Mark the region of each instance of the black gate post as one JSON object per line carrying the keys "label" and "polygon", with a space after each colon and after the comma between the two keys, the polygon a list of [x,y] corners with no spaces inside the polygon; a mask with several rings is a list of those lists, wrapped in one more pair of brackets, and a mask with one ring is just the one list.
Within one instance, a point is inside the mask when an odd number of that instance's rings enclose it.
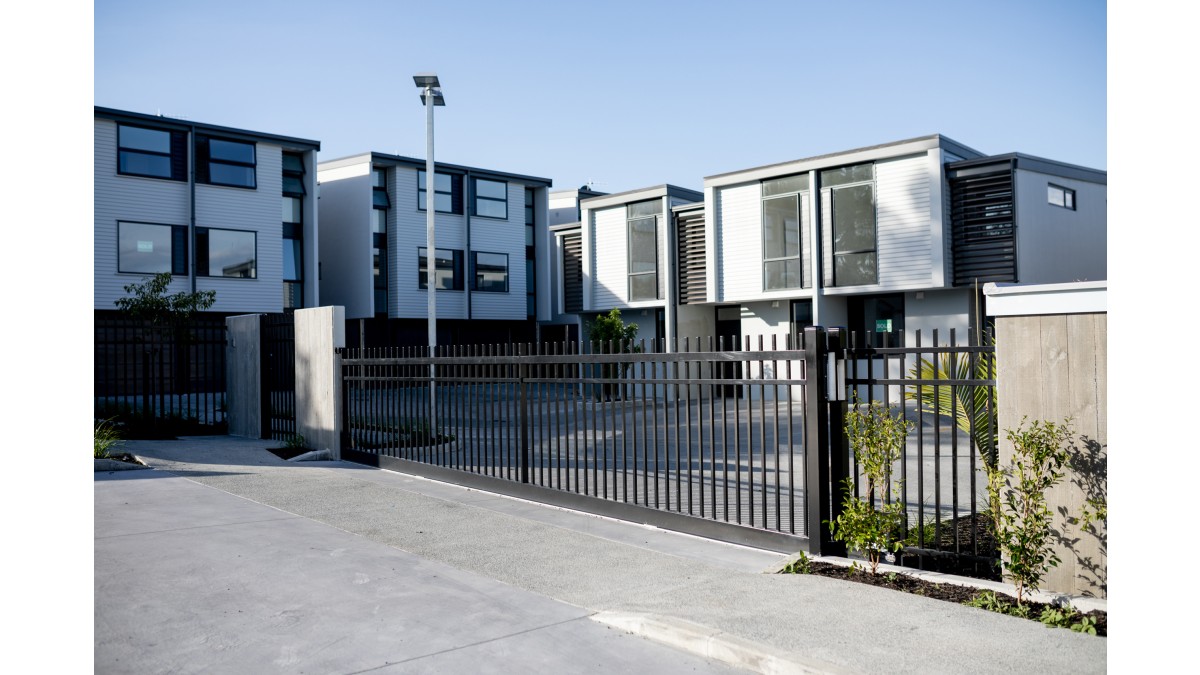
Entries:
{"label": "black gate post", "polygon": [[832,540],[828,522],[839,514],[841,509],[841,482],[848,471],[845,457],[844,408],[844,392],[837,392],[831,397],[831,385],[838,386],[838,381],[831,382],[829,370],[832,364],[836,370],[838,360],[844,358],[840,331],[836,329],[827,332],[823,326],[813,326],[804,329],[805,385],[806,400],[804,438],[806,478],[805,490],[808,544],[809,553],[820,555],[846,555],[845,546]]}
{"label": "black gate post", "polygon": [[[844,495],[844,481],[850,476],[849,447],[845,427],[848,394],[845,383],[845,330],[840,328],[830,328],[826,335],[827,359],[832,364],[836,381],[827,382],[828,432],[829,476],[825,485],[832,491],[829,501],[829,520],[833,520],[842,514]],[[822,535],[827,536],[822,547],[826,555],[846,556],[847,552],[845,543],[833,541],[826,528]]]}
{"label": "black gate post", "polygon": [[527,357],[528,353],[525,343],[518,346],[518,372],[519,406],[520,446],[520,479],[522,483],[529,483],[530,463],[528,398],[527,393],[528,363]]}

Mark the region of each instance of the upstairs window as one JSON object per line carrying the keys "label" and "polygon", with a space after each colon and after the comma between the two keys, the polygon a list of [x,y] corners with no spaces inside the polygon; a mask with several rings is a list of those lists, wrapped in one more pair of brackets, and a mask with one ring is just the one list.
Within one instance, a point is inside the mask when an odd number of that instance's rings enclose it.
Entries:
{"label": "upstairs window", "polygon": [[473,182],[474,186],[474,200],[473,215],[491,218],[508,219],[507,190],[507,183],[479,178],[475,178]]}
{"label": "upstairs window", "polygon": [[384,168],[374,168],[372,172],[372,187],[373,189],[372,202],[374,209],[386,209],[390,207],[390,203],[387,188],[387,170]]}
{"label": "upstairs window", "polygon": [[660,298],[657,272],[658,252],[658,224],[662,209],[662,200],[655,199],[627,205],[629,301],[655,300]]}
{"label": "upstairs window", "polygon": [[1059,186],[1052,184],[1048,184],[1048,200],[1049,204],[1071,210],[1075,210],[1075,190]]}
{"label": "upstairs window", "polygon": [[186,144],[186,133],[182,131],[172,131],[127,125],[118,125],[118,174],[130,175],[182,181],[186,180],[187,167]]}
{"label": "upstairs window", "polygon": [[284,152],[282,156],[282,193],[289,196],[302,197],[307,193],[304,184],[305,171],[302,156],[297,153]]}
{"label": "upstairs window", "polygon": [[[462,176],[435,172],[434,181],[435,195],[434,199],[435,211],[442,213],[462,214]],[[426,192],[426,172],[419,169],[417,173],[418,201],[418,210],[422,211],[426,210],[427,197]]]}
{"label": "upstairs window", "polygon": [[874,192],[874,165],[869,163],[822,171],[820,175],[821,187],[830,191],[833,268],[833,286],[849,286],[878,284],[876,215]]}
{"label": "upstairs window", "polygon": [[256,147],[253,143],[198,136],[196,143],[197,165],[197,181],[213,185],[256,189]]}
{"label": "upstairs window", "polygon": [[801,228],[802,214],[809,188],[809,174],[799,174],[762,182],[763,199],[762,235],[763,275],[763,290],[778,290],[802,287]]}

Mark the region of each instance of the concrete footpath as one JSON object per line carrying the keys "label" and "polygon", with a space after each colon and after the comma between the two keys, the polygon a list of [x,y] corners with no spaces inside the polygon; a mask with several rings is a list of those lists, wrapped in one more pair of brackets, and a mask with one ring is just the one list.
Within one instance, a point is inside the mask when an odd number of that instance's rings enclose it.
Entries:
{"label": "concrete footpath", "polygon": [[770,574],[786,557],[342,462],[284,462],[265,450],[273,442],[224,437],[190,437],[175,441],[130,441],[124,446],[155,469],[95,473],[95,672],[498,672],[728,672],[738,667],[761,672],[1100,673],[1107,669],[1107,640],[941,601],[827,578]]}

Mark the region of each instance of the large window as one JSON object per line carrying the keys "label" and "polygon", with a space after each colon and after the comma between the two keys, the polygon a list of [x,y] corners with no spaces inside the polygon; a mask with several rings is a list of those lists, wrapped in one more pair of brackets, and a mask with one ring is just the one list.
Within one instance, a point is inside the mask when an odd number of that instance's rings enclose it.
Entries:
{"label": "large window", "polygon": [[508,254],[481,252],[472,252],[473,259],[472,264],[473,274],[472,291],[508,293]]}
{"label": "large window", "polygon": [[803,285],[801,233],[802,211],[809,186],[808,173],[763,181],[763,232],[763,290],[799,288]]}
{"label": "large window", "polygon": [[186,226],[178,226],[132,222],[118,222],[118,272],[150,274],[169,272],[176,275],[186,275],[188,270],[187,231]]}
{"label": "large window", "polygon": [[198,276],[203,276],[256,279],[256,232],[210,228],[196,228],[196,272]]}
{"label": "large window", "polygon": [[[462,214],[462,176],[435,172],[434,181],[435,199],[435,212]],[[417,173],[418,201],[418,210],[426,210],[427,199],[426,192],[426,172],[419,169]]]}
{"label": "large window", "polygon": [[197,162],[197,181],[208,184],[252,189],[256,188],[256,148],[254,143],[228,140],[198,135],[196,144]]}
{"label": "large window", "polygon": [[[435,249],[435,278],[434,287],[439,290],[463,290],[463,254],[462,250]],[[418,283],[420,289],[426,289],[427,265],[426,248],[421,246],[418,250]]]}
{"label": "large window", "polygon": [[300,154],[284,152],[282,158],[282,196],[283,294],[283,308],[292,310],[303,307],[303,207],[302,198],[305,193],[303,178],[305,174],[303,158]]}
{"label": "large window", "polygon": [[171,131],[126,125],[118,125],[118,170],[119,174],[169,179],[182,181],[186,179],[187,164],[186,149],[186,134],[182,131]]}
{"label": "large window", "polygon": [[627,205],[629,297],[630,301],[654,300],[659,298],[659,288],[657,272],[658,254],[658,224],[663,201],[656,199]]}
{"label": "large window", "polygon": [[860,164],[821,172],[821,187],[830,189],[833,257],[833,286],[869,285],[878,283],[877,268],[877,257],[876,218],[874,192],[874,164]]}
{"label": "large window", "polygon": [[474,202],[473,215],[490,218],[507,219],[508,215],[507,198],[507,183],[479,178],[473,179],[474,187]]}

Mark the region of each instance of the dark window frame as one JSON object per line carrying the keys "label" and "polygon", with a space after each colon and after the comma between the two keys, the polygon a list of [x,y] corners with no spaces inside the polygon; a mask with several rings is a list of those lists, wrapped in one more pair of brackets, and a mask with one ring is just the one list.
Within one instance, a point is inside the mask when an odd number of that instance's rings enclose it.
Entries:
{"label": "dark window frame", "polygon": [[[1076,190],[1052,183],[1048,183],[1047,196],[1049,205],[1054,206],[1068,210],[1075,211],[1077,204],[1076,195]],[[1061,192],[1063,203],[1055,203],[1051,192],[1055,190]]]}
{"label": "dark window frame", "polygon": [[[510,288],[510,282],[511,274],[509,262],[509,254],[503,253],[484,251],[471,251],[471,271],[472,291],[484,293],[508,293]],[[480,254],[500,256],[504,256],[504,286],[502,290],[481,288],[478,282],[478,257]]]}
{"label": "dark window frame", "polygon": [[[475,217],[496,220],[508,220],[509,215],[508,202],[508,182],[472,176],[472,216]],[[493,197],[481,196],[478,189],[480,181],[491,183],[503,186],[504,194],[505,195],[503,199]],[[492,216],[480,213],[479,205],[480,201],[495,203],[502,203],[504,206],[504,216]]]}
{"label": "dark window frame", "polygon": [[[258,232],[254,230],[245,230],[230,228],[208,227],[196,227],[195,231],[196,241],[196,276],[200,277],[224,279],[241,279],[249,281],[257,281],[257,238]],[[207,241],[208,233],[213,230],[249,234],[253,236],[253,276],[243,277],[211,274],[209,252],[203,249],[201,242],[202,236]]]}
{"label": "dark window frame", "polygon": [[[808,173],[803,173],[762,180],[760,205],[762,272],[761,283],[764,292],[793,290],[806,288],[803,239],[804,201],[805,196],[811,199],[810,179]],[[796,198],[796,233],[797,251],[795,255],[771,255],[767,248],[767,205],[769,201]],[[768,286],[769,275],[767,269],[770,263],[786,263],[794,259],[799,267],[796,286]],[[780,187],[785,189],[775,190],[771,187]]]}
{"label": "dark window frame", "polygon": [[[831,241],[829,243],[832,260],[832,287],[851,287],[879,285],[878,233],[878,205],[876,185],[877,179],[874,162],[858,164],[820,171],[820,181],[821,189],[830,189],[830,212],[829,216]],[[867,186],[870,191],[873,235],[871,248],[837,250],[837,196],[839,191],[853,189]],[[874,280],[869,283],[839,283],[837,271],[839,257],[867,254],[874,256],[873,269]],[[853,170],[864,166],[871,166],[871,174],[869,179],[851,179],[827,185],[826,176],[836,171]]]}
{"label": "dark window frame", "polygon": [[[626,204],[627,265],[628,302],[650,302],[663,299],[659,276],[660,266],[660,229],[663,216],[662,199],[657,198],[649,200]],[[654,259],[654,270],[650,271],[638,272],[633,271],[633,238],[635,224],[641,224],[650,219],[653,223]],[[635,277],[643,277],[652,275],[654,279],[654,297],[635,297],[634,288]],[[653,202],[658,204],[658,211],[653,214],[642,214],[634,215],[636,207],[646,205]]]}
{"label": "dark window frame", "polygon": [[[435,170],[435,213],[445,213],[455,215],[462,215],[462,176],[458,174],[448,173]],[[421,206],[421,199],[425,192],[426,180],[423,179],[424,169],[418,169],[416,173],[417,179],[417,209],[420,213],[427,210]],[[438,190],[436,184],[438,174],[450,178],[451,186],[450,191]],[[451,204],[449,210],[438,209],[436,195],[449,195]]]}
{"label": "dark window frame", "polygon": [[[117,272],[121,274],[132,274],[143,275],[169,271],[174,276],[183,276],[188,274],[188,248],[187,226],[142,221],[120,220],[117,224]],[[122,269],[121,243],[122,239],[121,226],[125,224],[168,228],[171,245],[171,251],[169,255],[171,269],[167,270],[147,271],[148,270],[137,271]],[[182,250],[176,251],[177,246]]]}
{"label": "dark window frame", "polygon": [[[464,291],[463,251],[459,249],[435,248],[435,258],[439,251],[450,253],[451,266],[447,268],[452,272],[450,288],[437,288],[438,291]],[[426,265],[422,264],[422,251],[427,251],[427,247],[421,245],[417,250],[418,290],[426,290],[427,286],[426,279]],[[435,271],[435,275],[444,268],[437,267]]]}
{"label": "dark window frame", "polygon": [[[146,125],[117,123],[117,171],[119,175],[141,177],[182,182],[186,181],[186,132],[177,130],[164,129]],[[122,145],[122,130],[126,128],[133,128],[167,134],[169,151],[164,152]],[[165,157],[168,162],[169,175],[132,171],[123,168],[122,157],[128,155],[158,157]],[[178,157],[177,152],[185,156]]]}
{"label": "dark window frame", "polygon": [[[195,143],[196,148],[197,182],[214,186],[253,190],[257,190],[257,142],[246,141],[207,135],[197,135]],[[218,158],[214,159],[211,155],[211,141],[247,146],[251,149],[252,161],[237,160],[226,158]],[[250,169],[250,184],[213,180],[212,166],[242,167]]]}

